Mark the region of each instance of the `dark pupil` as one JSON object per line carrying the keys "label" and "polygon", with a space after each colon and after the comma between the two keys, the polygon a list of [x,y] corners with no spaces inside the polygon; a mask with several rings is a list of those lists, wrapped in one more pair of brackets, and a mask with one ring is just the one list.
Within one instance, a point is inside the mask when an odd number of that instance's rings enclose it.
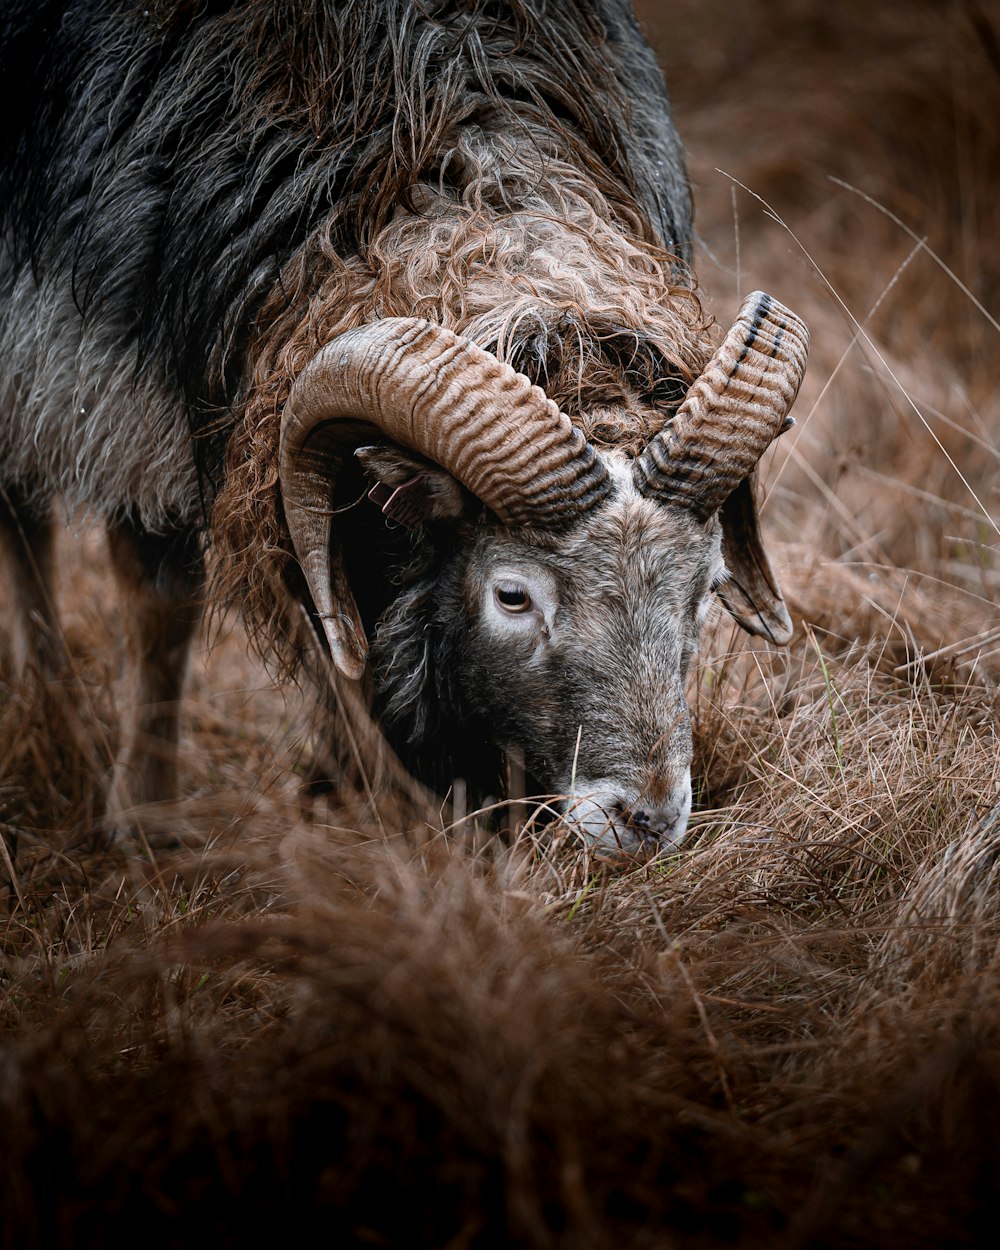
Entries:
{"label": "dark pupil", "polygon": [[501,587],[497,589],[497,597],[500,603],[507,607],[517,608],[526,606],[528,599],[526,591],[522,588],[505,588]]}

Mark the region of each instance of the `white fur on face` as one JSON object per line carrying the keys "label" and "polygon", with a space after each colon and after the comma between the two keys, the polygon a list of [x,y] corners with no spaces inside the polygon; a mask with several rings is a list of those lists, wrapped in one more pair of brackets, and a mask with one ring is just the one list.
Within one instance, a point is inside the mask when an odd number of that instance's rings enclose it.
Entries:
{"label": "white fur on face", "polygon": [[472,653],[477,667],[463,678],[468,688],[489,692],[481,698],[485,719],[501,745],[523,749],[539,785],[564,796],[567,825],[598,847],[631,850],[677,847],[684,837],[691,808],[691,732],[683,685],[713,588],[723,572],[718,521],[700,522],[686,510],[643,498],[633,485],[629,460],[613,454],[603,456],[615,483],[615,494],[563,534],[514,534],[493,528],[485,532],[467,572]]}
{"label": "white fur on face", "polygon": [[564,805],[566,825],[596,849],[612,851],[616,849],[631,853],[653,850],[677,850],[685,838],[692,802],[691,773],[687,768],[680,783],[663,803],[648,806],[639,791],[623,786],[614,778],[604,778],[594,781],[578,778]]}

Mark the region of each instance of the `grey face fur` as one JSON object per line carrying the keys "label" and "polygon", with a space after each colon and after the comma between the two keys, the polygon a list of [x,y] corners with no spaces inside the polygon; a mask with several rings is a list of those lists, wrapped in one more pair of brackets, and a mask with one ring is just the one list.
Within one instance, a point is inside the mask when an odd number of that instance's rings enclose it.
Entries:
{"label": "grey face fur", "polygon": [[724,577],[718,520],[698,521],[689,511],[641,498],[633,483],[628,460],[613,453],[604,457],[615,484],[612,496],[563,533],[512,530],[483,515],[470,544],[456,555],[451,577],[456,593],[444,593],[438,609],[444,637],[435,661],[449,666],[451,681],[465,705],[451,710],[503,748],[522,750],[529,773],[542,790],[561,796],[568,822],[593,844],[630,851],[680,844],[690,811],[691,732],[683,687],[712,590]]}

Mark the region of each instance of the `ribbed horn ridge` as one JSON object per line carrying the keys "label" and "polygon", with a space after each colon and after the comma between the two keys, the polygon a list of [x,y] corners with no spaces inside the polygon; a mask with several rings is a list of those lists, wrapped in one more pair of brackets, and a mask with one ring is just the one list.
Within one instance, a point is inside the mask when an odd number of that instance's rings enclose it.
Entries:
{"label": "ribbed horn ridge", "polygon": [[279,472],[286,522],[337,666],[346,676],[359,677],[367,659],[363,632],[338,553],[331,550],[331,504],[333,489],[347,445],[356,442],[359,426],[375,427],[387,438],[440,464],[506,523],[550,527],[565,524],[605,498],[612,488],[603,465],[583,436],[538,387],[490,353],[445,328],[421,319],[388,319],[348,331],[323,347],[298,376],[285,403],[280,433]]}
{"label": "ribbed horn ridge", "polygon": [[808,331],[802,319],[764,292],[753,292],[744,301],[737,318],[702,374],[696,379],[670,424],[651,441],[633,464],[634,483],[643,495],[689,508],[703,519],[713,514],[750,473],[771,441],[792,424],[788,415],[804,374],[808,347]]}

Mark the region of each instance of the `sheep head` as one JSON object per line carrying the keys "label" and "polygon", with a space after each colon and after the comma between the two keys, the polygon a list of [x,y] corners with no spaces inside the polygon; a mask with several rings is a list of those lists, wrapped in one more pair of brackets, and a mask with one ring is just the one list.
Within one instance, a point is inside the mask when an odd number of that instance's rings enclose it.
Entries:
{"label": "sheep head", "polygon": [[[690,811],[691,733],[682,687],[712,589],[744,628],[782,644],[791,636],[790,622],[759,537],[750,476],[768,443],[784,429],[805,366],[806,329],[795,315],[760,293],[748,298],[737,321],[671,421],[634,462],[613,451],[597,452],[539,388],[486,351],[445,329],[418,319],[389,319],[343,334],[322,349],[294,383],[282,420],[279,472],[288,528],[315,608],[317,627],[341,676],[356,682],[368,668],[367,640],[331,526],[333,486],[346,457],[374,436],[382,442],[359,453],[390,516],[419,525],[463,525],[463,541],[434,563],[435,587],[418,622],[399,601],[378,633],[391,646],[410,629],[437,640],[435,653],[420,667],[440,668],[431,696],[457,724],[505,748],[521,748],[537,785],[565,796],[568,817],[590,840],[632,847],[679,843]],[[377,692],[381,673],[400,668],[384,646],[373,667]],[[390,716],[406,721],[405,698],[384,700]]]}

